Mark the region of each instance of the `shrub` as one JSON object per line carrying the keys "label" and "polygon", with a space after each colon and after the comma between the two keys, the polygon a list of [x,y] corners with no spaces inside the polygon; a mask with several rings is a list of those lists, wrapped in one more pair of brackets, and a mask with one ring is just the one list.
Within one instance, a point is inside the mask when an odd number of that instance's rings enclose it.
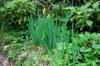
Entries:
{"label": "shrub", "polygon": [[25,25],[27,22],[27,18],[29,15],[30,14],[34,16],[35,16],[36,12],[35,10],[36,6],[31,2],[30,2],[27,0],[14,0],[10,2],[8,2],[8,3],[3,6],[5,7],[0,8],[0,22],[5,23],[7,25],[11,25],[12,23],[13,27],[15,25],[16,26],[21,25]]}
{"label": "shrub", "polygon": [[[100,7],[99,9],[100,4],[99,6],[100,1],[98,1],[93,3],[90,2],[85,5],[83,5],[79,7],[80,6],[74,7],[68,7],[64,9],[66,10],[70,10],[74,13],[71,19],[69,20],[72,22],[74,22],[75,26],[75,28],[79,29],[81,31],[92,31],[90,30],[94,31],[92,30],[98,31],[99,27],[96,26],[99,26],[99,23],[98,23],[100,20],[97,18],[99,18],[99,14],[98,14],[100,11]],[[69,23],[68,26],[70,26]],[[96,28],[97,30],[94,29]]]}

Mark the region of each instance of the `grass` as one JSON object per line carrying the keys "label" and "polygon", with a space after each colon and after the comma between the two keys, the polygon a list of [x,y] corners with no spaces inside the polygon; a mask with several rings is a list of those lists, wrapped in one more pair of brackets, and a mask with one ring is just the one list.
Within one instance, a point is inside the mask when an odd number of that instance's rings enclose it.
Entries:
{"label": "grass", "polygon": [[42,45],[44,47],[48,50],[55,47],[54,43],[55,45],[55,29],[56,29],[53,23],[54,23],[54,21],[50,19],[44,18],[46,17],[40,18],[38,18],[35,22],[32,17],[30,17],[29,28],[30,35],[32,39],[33,43],[34,44],[38,45]]}
{"label": "grass", "polygon": [[[51,62],[53,65],[54,66],[64,66],[68,65],[70,66],[70,64],[73,66],[75,66],[76,62],[77,64],[77,60],[78,50],[79,52],[78,44],[76,38],[74,34],[75,34],[74,32],[73,26],[72,24],[72,28],[71,34],[70,31],[68,31],[66,24],[65,24],[58,26],[57,27],[57,23],[55,24],[54,25],[54,20],[53,18],[49,19],[45,17],[41,17],[36,20],[32,20],[34,19],[31,17],[29,19],[29,26],[28,24],[29,28],[30,36],[31,36],[33,44],[41,46],[43,46],[47,51],[50,55],[49,55],[51,58]],[[53,53],[53,57],[52,55],[52,51],[54,48],[55,52]],[[71,53],[72,57],[71,55],[72,59],[68,57]],[[73,38],[70,38],[71,37]]]}

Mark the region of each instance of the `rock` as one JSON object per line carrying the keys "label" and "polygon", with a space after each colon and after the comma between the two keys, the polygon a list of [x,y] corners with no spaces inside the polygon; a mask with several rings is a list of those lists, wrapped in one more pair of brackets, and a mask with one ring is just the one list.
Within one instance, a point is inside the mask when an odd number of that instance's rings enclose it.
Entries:
{"label": "rock", "polygon": [[3,63],[4,66],[12,66],[10,62],[6,59]]}
{"label": "rock", "polygon": [[38,50],[40,54],[45,54],[46,52],[46,50],[42,47],[37,47]]}
{"label": "rock", "polygon": [[22,58],[25,59],[28,57],[28,52],[25,52],[19,56]]}
{"label": "rock", "polygon": [[6,58],[2,55],[0,55],[0,66],[4,66],[3,63]]}
{"label": "rock", "polygon": [[13,66],[15,64],[12,64],[12,63],[8,61],[8,59],[4,57],[4,56],[0,54],[0,66]]}
{"label": "rock", "polygon": [[5,45],[3,49],[6,50],[10,47],[9,45]]}

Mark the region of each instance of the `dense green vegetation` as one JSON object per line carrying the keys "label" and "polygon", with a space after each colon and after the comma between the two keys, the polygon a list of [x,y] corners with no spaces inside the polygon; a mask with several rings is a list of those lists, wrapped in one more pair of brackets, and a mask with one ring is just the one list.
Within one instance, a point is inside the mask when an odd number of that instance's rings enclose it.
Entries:
{"label": "dense green vegetation", "polygon": [[10,62],[14,63],[14,66],[100,66],[100,22],[100,1],[96,0],[49,0],[6,0],[0,0],[0,54],[4,55]]}

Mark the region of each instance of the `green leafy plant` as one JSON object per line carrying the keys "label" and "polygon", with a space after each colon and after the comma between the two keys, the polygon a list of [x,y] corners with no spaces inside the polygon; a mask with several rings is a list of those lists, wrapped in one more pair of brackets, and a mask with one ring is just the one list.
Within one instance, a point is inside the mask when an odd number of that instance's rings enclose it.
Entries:
{"label": "green leafy plant", "polygon": [[[72,34],[71,34],[67,31],[66,22],[62,25],[54,24],[54,20],[53,22],[54,19],[49,18],[45,17],[39,17],[39,18],[35,20],[34,21],[32,17],[33,16],[29,17],[29,26],[28,24],[30,35],[34,44],[37,45],[43,46],[47,49],[48,53],[50,53],[52,60],[53,66],[65,66],[72,63],[72,65],[75,65],[77,58],[76,58],[78,51],[77,41],[74,39],[74,35],[73,30],[72,30]],[[67,13],[69,13],[66,18],[68,23],[70,17],[71,16],[69,12]],[[70,54],[70,53],[71,51],[72,59],[70,58],[64,58],[69,56],[65,56]],[[51,49],[55,49],[54,57],[53,55],[52,57],[52,53]],[[72,37],[70,40],[70,37],[69,39],[70,35],[72,35]],[[71,62],[69,62],[69,60],[74,60]],[[71,40],[73,42],[70,43],[69,41]],[[71,28],[73,29],[75,28]],[[71,46],[69,45],[71,44]],[[70,49],[69,47],[70,46]]]}
{"label": "green leafy plant", "polygon": [[[71,10],[72,11],[74,16],[72,16],[70,20],[72,21],[70,22],[75,22],[74,25],[75,23],[75,28],[81,29],[80,30],[80,31],[83,30],[83,32],[85,27],[86,29],[87,27],[88,31],[92,29],[93,31],[96,26],[98,30],[97,24],[98,26],[99,24],[98,25],[99,19],[98,18],[99,14],[98,14],[100,11],[99,5],[100,1],[96,1],[98,2],[92,2],[94,3],[89,2],[86,4],[81,6],[73,7],[67,7],[63,9],[67,10]],[[95,17],[96,15],[98,17]],[[95,16],[94,15],[95,13]],[[94,19],[96,20],[93,20]],[[93,24],[94,24],[94,25],[93,26]]]}
{"label": "green leafy plant", "polygon": [[53,48],[55,45],[54,46],[55,42],[55,30],[54,21],[51,19],[45,18],[47,17],[38,18],[37,20],[33,20],[33,19],[31,16],[29,19],[29,29],[30,35],[32,39],[33,43],[37,45],[37,44],[42,45],[47,48]]}
{"label": "green leafy plant", "polygon": [[1,8],[0,9],[0,20],[1,24],[4,23],[7,25],[11,25],[12,24],[17,26],[20,25],[25,25],[27,22],[28,15],[31,14],[35,16],[36,12],[35,10],[36,6],[31,2],[30,2],[27,0],[14,0],[12,1],[7,3]]}

